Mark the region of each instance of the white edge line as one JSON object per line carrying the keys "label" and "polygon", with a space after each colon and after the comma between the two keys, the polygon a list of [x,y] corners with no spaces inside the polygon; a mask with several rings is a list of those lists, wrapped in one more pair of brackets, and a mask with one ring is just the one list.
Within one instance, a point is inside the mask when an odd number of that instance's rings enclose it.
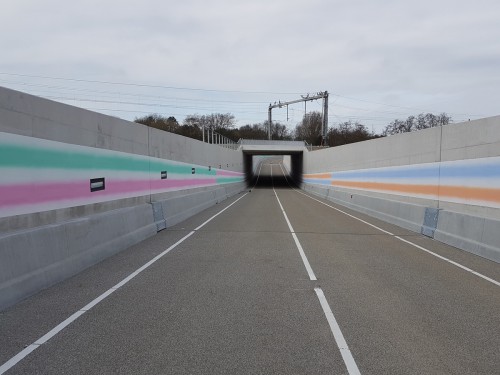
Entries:
{"label": "white edge line", "polygon": [[366,224],[376,229],[392,236],[397,239],[421,250],[426,252],[459,268],[475,275],[500,287],[500,282],[486,276],[480,273],[458,263],[431,251],[410,241],[406,240],[399,236],[395,235],[359,218],[344,211],[332,206],[317,199],[296,189],[295,190],[299,193],[308,197],[322,204],[331,208],[348,216]]}
{"label": "white edge line", "polygon": [[394,234],[377,226],[357,217],[346,212],[342,210],[330,205],[315,198],[298,190],[296,190],[297,192],[310,198],[311,199],[316,201],[337,211],[352,218],[372,227],[378,230],[391,236],[394,236]]}
{"label": "white edge line", "polygon": [[430,254],[434,256],[458,267],[477,276],[498,286],[500,286],[500,282],[499,282],[484,275],[480,273],[462,265],[445,257],[435,253],[425,248],[414,243],[404,239],[398,236],[395,236],[397,239],[415,247]]}
{"label": "white edge line", "polygon": [[336,343],[339,349],[345,364],[350,375],[359,375],[360,372],[350,350],[344,337],[338,324],[332,311],[321,288],[317,287],[314,290],[318,298],[330,327],[332,333],[334,337]]}
{"label": "white edge line", "polygon": [[81,309],[80,311],[85,311],[85,312],[89,310],[106,298],[115,291],[118,289],[112,288],[111,288],[92,301]]}
{"label": "white edge line", "polygon": [[372,227],[380,231],[389,235],[394,236],[394,234],[381,228],[348,213],[335,207],[330,205],[315,198],[295,188],[289,183],[284,170],[280,163],[280,166],[287,182],[291,188],[297,192],[310,198],[311,199],[316,201],[322,204],[335,210],[348,216]]}
{"label": "white edge line", "polygon": [[39,347],[56,335],[66,327],[106,298],[118,289],[127,283],[158,260],[191,236],[195,233],[195,231],[201,228],[248,194],[247,192],[245,194],[225,208],[207,220],[195,229],[172,245],[167,249],[152,259],[114,286],[96,298],[52,329],[33,343],[18,353],[0,366],[0,375],[3,374]]}
{"label": "white edge line", "polygon": [[86,312],[87,311],[79,310],[73,314],[65,320],[59,324],[47,333],[33,343],[36,345],[41,345],[45,343],[70,324],[73,322]]}
{"label": "white edge line", "polygon": [[6,362],[2,365],[0,367],[0,374],[3,374],[32,352],[33,351],[39,347],[39,345],[33,344],[31,344],[24,349]]}

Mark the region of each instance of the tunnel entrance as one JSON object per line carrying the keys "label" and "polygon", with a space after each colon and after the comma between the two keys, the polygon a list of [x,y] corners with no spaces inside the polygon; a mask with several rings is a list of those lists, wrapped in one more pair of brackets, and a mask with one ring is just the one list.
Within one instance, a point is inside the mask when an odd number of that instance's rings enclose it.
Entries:
{"label": "tunnel entrance", "polygon": [[[303,164],[303,151],[297,151],[288,152],[280,151],[243,151],[243,159],[244,163],[245,179],[248,187],[279,187],[283,188],[300,187],[302,182]],[[262,165],[268,166],[262,170]]]}

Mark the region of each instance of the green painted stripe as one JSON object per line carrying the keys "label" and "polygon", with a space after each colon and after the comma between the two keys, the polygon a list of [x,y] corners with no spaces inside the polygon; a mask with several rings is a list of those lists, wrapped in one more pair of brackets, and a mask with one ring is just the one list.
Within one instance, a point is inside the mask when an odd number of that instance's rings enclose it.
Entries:
{"label": "green painted stripe", "polygon": [[172,173],[183,174],[192,174],[192,167],[196,167],[196,174],[209,175],[216,175],[216,170],[209,171],[207,167],[203,167],[187,165],[175,165],[159,159],[137,156],[106,155],[96,150],[95,155],[90,152],[72,151],[28,147],[0,144],[0,167],[19,168],[41,168],[64,169],[81,170],[85,169],[102,170],[114,170],[140,172],[157,171],[159,172],[165,170]]}
{"label": "green painted stripe", "polygon": [[216,181],[218,184],[229,183],[239,182],[243,182],[244,179],[241,177],[219,177],[221,178],[217,178]]}

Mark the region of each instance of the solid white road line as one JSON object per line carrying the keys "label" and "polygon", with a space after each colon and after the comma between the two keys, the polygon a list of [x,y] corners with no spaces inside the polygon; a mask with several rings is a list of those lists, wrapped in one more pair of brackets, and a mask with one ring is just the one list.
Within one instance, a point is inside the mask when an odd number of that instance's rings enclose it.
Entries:
{"label": "solid white road line", "polygon": [[0,367],[0,374],[4,373],[28,355],[33,351],[39,347],[39,345],[33,344],[31,344],[24,349],[6,362],[1,366]]}
{"label": "solid white road line", "polygon": [[328,322],[332,333],[336,342],[348,371],[350,375],[355,375],[360,374],[360,372],[350,350],[333,313],[321,288],[317,287],[314,290],[319,300]]}
{"label": "solid white road line", "polygon": [[0,375],[4,374],[8,370],[40,346],[45,343],[86,312],[88,311],[108,297],[118,289],[126,284],[136,276],[172,250],[194,234],[198,230],[246,196],[249,193],[246,193],[213,216],[182,238],[168,248],[122,280],[117,284],[96,298],[55,327],[16,355],[0,366]]}
{"label": "solid white road line", "polygon": [[394,236],[394,234],[379,227],[366,221],[348,213],[342,210],[328,204],[306,194],[296,189],[295,189],[297,192],[310,198],[314,200],[339,212],[350,217],[376,229],[382,232],[391,236]]}
{"label": "solid white road line", "polygon": [[458,267],[477,276],[498,286],[500,286],[500,282],[499,282],[484,275],[473,270],[458,263],[440,255],[433,252],[427,249],[412,242],[402,238],[398,236],[395,236],[397,239],[415,247],[430,254],[434,256]]}
{"label": "solid white road line", "polygon": [[322,204],[335,210],[348,216],[374,228],[395,238],[403,242],[421,250],[436,257],[449,263],[461,269],[479,277],[495,285],[500,286],[500,282],[488,277],[461,264],[451,260],[436,253],[412,242],[405,239],[368,222],[346,212],[330,205],[315,198],[296,189],[293,189],[297,192],[305,196]]}

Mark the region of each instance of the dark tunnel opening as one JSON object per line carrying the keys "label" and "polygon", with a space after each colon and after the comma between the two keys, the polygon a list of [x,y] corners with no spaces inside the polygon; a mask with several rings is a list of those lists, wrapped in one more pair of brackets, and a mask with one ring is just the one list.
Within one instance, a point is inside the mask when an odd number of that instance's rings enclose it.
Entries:
{"label": "dark tunnel opening", "polygon": [[[244,153],[244,166],[246,183],[248,188],[270,188],[274,187],[285,188],[300,188],[302,182],[303,164],[303,152],[294,152],[296,153],[278,154],[274,155],[264,154]],[[288,175],[286,168],[281,168],[282,158],[286,155],[290,156],[290,170]],[[263,158],[260,162],[253,157],[260,155]],[[264,168],[260,168],[260,163],[263,163]],[[261,173],[259,174],[259,169]]]}

